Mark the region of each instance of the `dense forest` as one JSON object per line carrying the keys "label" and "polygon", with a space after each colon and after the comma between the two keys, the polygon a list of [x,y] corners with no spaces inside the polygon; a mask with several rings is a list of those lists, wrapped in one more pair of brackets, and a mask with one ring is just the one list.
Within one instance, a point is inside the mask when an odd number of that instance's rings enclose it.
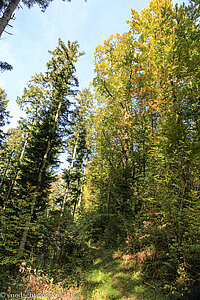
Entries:
{"label": "dense forest", "polygon": [[[20,119],[17,127],[5,130],[5,124],[11,119],[7,107],[8,101],[6,91],[0,89],[0,288],[0,298],[41,299],[68,299],[199,299],[200,251],[199,245],[200,211],[200,27],[200,1],[190,0],[188,5],[173,5],[171,0],[152,0],[147,8],[139,12],[132,8],[128,32],[111,36],[96,48],[94,55],[95,78],[89,86],[79,91],[75,65],[84,53],[80,52],[78,42],[59,40],[46,67],[46,72],[37,74],[32,77],[16,101],[26,116]],[[62,153],[67,157],[67,166],[63,171],[60,167]]]}

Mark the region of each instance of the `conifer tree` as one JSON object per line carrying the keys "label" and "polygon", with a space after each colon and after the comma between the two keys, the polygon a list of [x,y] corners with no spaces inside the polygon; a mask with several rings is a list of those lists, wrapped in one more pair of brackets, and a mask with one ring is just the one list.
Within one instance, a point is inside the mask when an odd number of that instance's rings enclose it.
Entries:
{"label": "conifer tree", "polygon": [[48,181],[50,167],[56,166],[56,160],[61,149],[62,143],[62,139],[68,130],[69,123],[70,103],[69,96],[74,96],[77,91],[73,88],[78,86],[78,81],[75,75],[75,63],[81,54],[78,50],[78,44],[69,42],[67,46],[59,39],[59,45],[54,51],[50,52],[53,56],[47,65],[47,73],[43,80],[48,83],[50,91],[50,101],[49,106],[44,114],[44,117],[40,123],[37,122],[33,131],[32,138],[28,146],[25,158],[24,168],[22,168],[21,181],[24,185],[25,182],[29,184],[33,190],[30,194],[27,195],[27,201],[31,200],[30,207],[30,212],[25,227],[16,258],[20,258],[23,252],[29,229],[32,217],[36,206],[40,206],[43,211],[45,207],[45,203],[42,203],[42,193],[46,193],[49,187],[49,179]]}
{"label": "conifer tree", "polygon": [[[24,228],[16,257],[20,258],[23,253],[31,222],[36,221],[38,213],[44,213],[47,203],[47,196],[50,185],[53,179],[52,175],[53,170],[58,164],[58,157],[63,148],[63,140],[68,133],[70,125],[69,116],[71,114],[70,105],[71,105],[70,98],[76,95],[78,85],[78,81],[75,75],[75,64],[78,58],[82,54],[78,50],[79,46],[76,41],[75,43],[68,42],[67,46],[60,40],[57,48],[51,52],[52,58],[47,65],[47,71],[45,75],[41,74],[36,76],[25,90],[24,95],[18,101],[22,107],[23,104],[27,115],[27,120],[23,120],[23,125],[27,133],[26,139],[24,141],[26,145],[23,152],[23,158],[15,171],[15,176],[17,169],[18,176],[13,178],[17,184],[17,189],[14,190],[15,200],[13,203],[13,195],[9,201],[6,214],[12,209],[18,221],[18,226],[24,226]],[[23,211],[23,219],[22,216],[22,209]]]}

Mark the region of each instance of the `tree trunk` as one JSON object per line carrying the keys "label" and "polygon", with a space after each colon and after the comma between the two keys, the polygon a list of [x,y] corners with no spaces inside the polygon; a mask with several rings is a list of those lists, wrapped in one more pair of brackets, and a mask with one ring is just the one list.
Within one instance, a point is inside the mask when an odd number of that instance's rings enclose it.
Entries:
{"label": "tree trunk", "polygon": [[[72,174],[74,163],[75,158],[78,144],[79,135],[78,133],[76,143],[74,147],[73,155],[71,163],[69,169],[69,177]],[[65,205],[69,189],[69,183],[68,183],[64,193],[64,195],[61,211],[61,215],[59,216],[62,216],[64,212],[65,208]]]}
{"label": "tree trunk", "polygon": [[86,167],[88,159],[86,157],[85,164],[85,165],[83,173],[83,180],[80,193],[79,201],[77,205],[78,210],[79,209],[81,204],[82,197],[85,180],[86,168]]}
{"label": "tree trunk", "polygon": [[[9,187],[9,189],[6,196],[5,203],[6,204],[9,199],[10,196],[16,180],[19,170],[24,154],[28,139],[29,138],[27,138],[22,149],[18,163],[17,167],[16,168],[14,176]],[[5,205],[4,208],[5,210]]]}
{"label": "tree trunk", "polygon": [[[16,258],[18,259],[22,256],[24,249],[26,241],[28,235],[29,227],[30,229],[31,220],[33,213],[36,201],[36,197],[37,197],[35,194],[33,201],[31,205],[31,211],[29,216],[26,222],[25,228],[23,233],[22,237]],[[36,193],[37,195],[37,190]]]}
{"label": "tree trunk", "polygon": [[107,193],[107,213],[109,216],[109,210],[110,202],[110,198],[111,184],[111,179],[112,181],[111,176],[111,171],[109,174],[108,188]]}
{"label": "tree trunk", "polygon": [[21,0],[11,0],[3,15],[0,19],[0,38],[2,34],[9,22],[12,17],[13,14],[18,5],[19,5],[20,1]]}
{"label": "tree trunk", "polygon": [[74,204],[73,215],[73,221],[74,219],[77,205],[78,193],[79,189],[80,179],[78,179],[77,188],[77,194],[76,199]]}

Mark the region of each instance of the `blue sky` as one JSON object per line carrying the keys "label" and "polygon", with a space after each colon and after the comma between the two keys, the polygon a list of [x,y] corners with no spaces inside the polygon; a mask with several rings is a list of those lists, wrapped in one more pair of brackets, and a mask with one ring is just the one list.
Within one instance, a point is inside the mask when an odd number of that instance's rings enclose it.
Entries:
{"label": "blue sky", "polygon": [[[44,14],[37,5],[29,10],[25,7],[16,11],[16,20],[11,22],[14,28],[7,28],[14,35],[3,34],[0,43],[0,60],[6,61],[15,67],[11,72],[5,72],[0,74],[0,87],[4,89],[8,96],[9,102],[8,109],[13,117],[11,126],[16,126],[21,112],[16,103],[17,96],[21,96],[24,88],[33,74],[46,71],[46,64],[50,57],[48,50],[54,50],[60,37],[64,42],[77,40],[80,45],[80,50],[85,52],[85,55],[81,57],[77,67],[77,74],[81,88],[88,86],[94,76],[93,69],[93,56],[96,46],[100,44],[112,34],[127,32],[129,26],[125,21],[131,17],[131,7],[139,11],[144,8],[149,6],[149,1],[145,0],[88,0],[87,3],[83,0],[72,0],[72,2],[63,2],[60,0],[54,0]],[[180,3],[183,1],[173,1]]]}

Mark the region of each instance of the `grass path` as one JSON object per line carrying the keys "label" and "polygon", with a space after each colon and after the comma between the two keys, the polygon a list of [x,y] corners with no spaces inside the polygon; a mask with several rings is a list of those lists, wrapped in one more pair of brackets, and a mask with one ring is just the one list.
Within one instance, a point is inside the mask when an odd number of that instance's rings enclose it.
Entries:
{"label": "grass path", "polygon": [[114,254],[112,250],[105,249],[102,247],[93,247],[96,251],[96,258],[93,264],[90,268],[85,275],[85,282],[80,291],[81,299],[87,300],[91,299],[100,300],[125,299],[134,300],[138,300],[142,299],[147,300],[161,300],[168,299],[167,297],[160,294],[158,290],[154,287],[149,286],[144,284],[141,278],[140,272],[133,271],[127,264],[125,260],[124,262],[116,253]]}

